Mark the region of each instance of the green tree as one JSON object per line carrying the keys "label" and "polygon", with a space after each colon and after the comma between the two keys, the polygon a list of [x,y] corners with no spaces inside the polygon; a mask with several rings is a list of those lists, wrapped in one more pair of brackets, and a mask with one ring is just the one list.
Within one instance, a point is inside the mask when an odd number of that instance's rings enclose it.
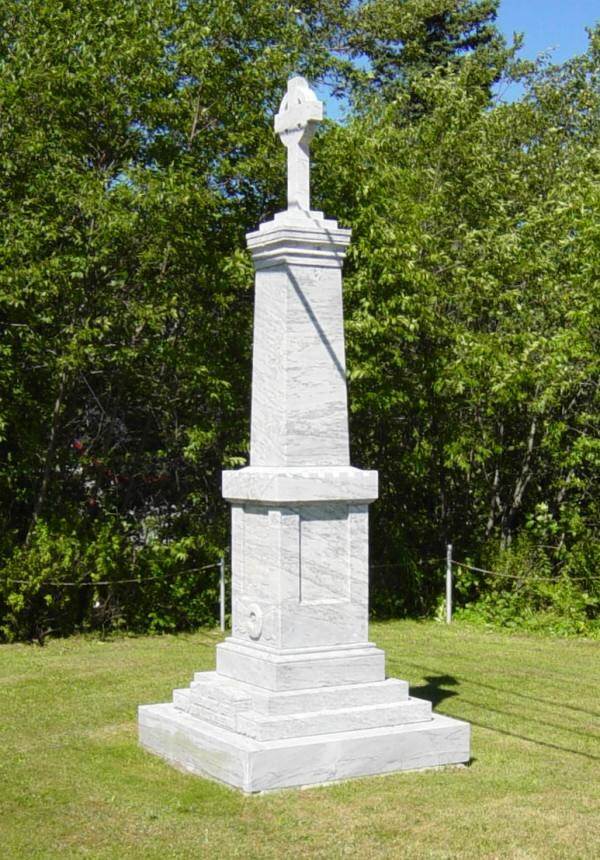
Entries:
{"label": "green tree", "polygon": [[[504,40],[495,24],[499,0],[391,0],[373,0],[358,5],[355,12],[355,30],[351,42],[355,54],[367,61],[370,86],[390,97],[401,88],[409,88],[414,76],[438,69],[456,69],[467,56],[474,54],[480,59],[484,57],[490,73],[488,84],[500,74],[505,46]],[[413,111],[417,105],[416,93],[413,93]]]}
{"label": "green tree", "polygon": [[[511,60],[493,25],[496,3],[323,0],[294,4],[263,0],[119,0],[108,7],[99,0],[6,0],[0,11],[0,549],[0,632],[5,636],[29,636],[121,621],[133,627],[159,629],[190,626],[212,617],[215,581],[197,569],[215,560],[227,543],[227,511],[219,492],[219,469],[244,463],[247,451],[253,270],[244,249],[244,234],[284,205],[284,153],[271,128],[286,77],[296,70],[355,99],[356,117],[345,127],[328,124],[316,141],[315,203],[355,229],[346,280],[354,460],[381,469],[383,498],[374,508],[374,557],[382,565],[404,559],[409,579],[378,583],[381,607],[387,584],[393,610],[428,610],[439,589],[424,561],[440,553],[447,538],[482,562],[548,567],[551,576],[590,576],[597,566],[598,364],[598,33],[586,56],[550,70],[530,70],[526,97],[514,105],[492,104],[489,87]],[[148,581],[143,587],[119,582],[138,575]],[[580,612],[593,612],[592,585]],[[482,583],[472,582],[466,598],[483,593]],[[50,586],[60,580],[83,584],[81,589]]]}

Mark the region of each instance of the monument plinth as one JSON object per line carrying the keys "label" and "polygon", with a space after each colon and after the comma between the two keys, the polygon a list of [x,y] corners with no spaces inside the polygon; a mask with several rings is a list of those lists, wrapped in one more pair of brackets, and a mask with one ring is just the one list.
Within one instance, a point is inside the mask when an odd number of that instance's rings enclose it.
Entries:
{"label": "monument plinth", "polygon": [[256,269],[250,466],[223,474],[223,495],[232,505],[232,636],[217,647],[216,671],[198,673],[189,688],[174,691],[173,702],[139,708],[140,743],[179,766],[250,792],[318,783],[371,774],[464,762],[469,759],[469,724],[431,713],[431,703],[410,697],[406,681],[385,678],[385,654],[368,641],[368,505],[377,498],[377,473],[350,467],[341,270],[351,233],[310,208],[309,145],[323,108],[303,78],[292,78],[274,125],[288,151],[288,209],[246,237]]}

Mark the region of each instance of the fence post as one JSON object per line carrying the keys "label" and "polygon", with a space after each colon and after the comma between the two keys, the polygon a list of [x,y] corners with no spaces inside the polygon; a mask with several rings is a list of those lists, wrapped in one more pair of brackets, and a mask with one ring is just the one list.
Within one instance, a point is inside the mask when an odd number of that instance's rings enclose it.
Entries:
{"label": "fence post", "polygon": [[220,604],[220,627],[221,631],[225,631],[225,560],[222,556],[219,562],[220,576],[220,596],[219,600]]}
{"label": "fence post", "polygon": [[446,623],[450,625],[452,618],[452,544],[447,544],[446,567]]}

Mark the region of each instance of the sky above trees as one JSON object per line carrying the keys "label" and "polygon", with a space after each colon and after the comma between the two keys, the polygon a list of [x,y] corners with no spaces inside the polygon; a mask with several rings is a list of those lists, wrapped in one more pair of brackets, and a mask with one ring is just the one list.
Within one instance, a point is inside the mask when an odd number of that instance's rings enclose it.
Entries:
{"label": "sky above trees", "polygon": [[542,52],[551,50],[553,59],[558,62],[585,51],[587,46],[586,27],[592,27],[600,18],[600,7],[596,0],[519,0],[501,0],[498,18],[498,24],[503,33],[510,39],[514,31],[524,33],[523,55],[532,59]]}

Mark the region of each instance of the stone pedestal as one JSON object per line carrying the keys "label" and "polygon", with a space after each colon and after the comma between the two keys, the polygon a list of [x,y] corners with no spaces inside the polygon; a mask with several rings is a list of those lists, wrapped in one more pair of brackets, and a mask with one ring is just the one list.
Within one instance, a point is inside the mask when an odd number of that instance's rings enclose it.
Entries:
{"label": "stone pedestal", "polygon": [[[469,759],[469,725],[431,712],[431,703],[410,697],[407,682],[385,678],[385,654],[368,641],[368,505],[377,498],[377,472],[354,469],[349,460],[341,269],[350,233],[319,213],[292,204],[309,198],[290,181],[290,208],[247,236],[256,271],[250,467],[223,473],[223,495],[232,505],[232,636],[217,647],[216,672],[198,673],[189,688],[174,691],[173,702],[139,708],[140,743],[178,766],[251,792],[331,781],[350,777],[464,762]],[[318,112],[311,103],[308,116],[313,123]]]}

